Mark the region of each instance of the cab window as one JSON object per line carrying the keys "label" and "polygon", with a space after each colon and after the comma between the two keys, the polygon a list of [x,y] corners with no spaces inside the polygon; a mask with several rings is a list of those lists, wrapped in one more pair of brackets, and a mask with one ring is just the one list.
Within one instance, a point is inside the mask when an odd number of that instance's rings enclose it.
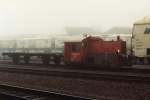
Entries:
{"label": "cab window", "polygon": [[81,43],[76,43],[72,44],[72,52],[80,52],[81,47]]}

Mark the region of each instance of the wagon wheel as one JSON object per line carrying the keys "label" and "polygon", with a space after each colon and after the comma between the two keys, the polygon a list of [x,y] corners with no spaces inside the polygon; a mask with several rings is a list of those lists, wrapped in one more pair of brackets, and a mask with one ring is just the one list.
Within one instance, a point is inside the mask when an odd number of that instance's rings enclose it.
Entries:
{"label": "wagon wheel", "polygon": [[54,63],[57,65],[59,65],[61,61],[61,57],[59,56],[55,56],[54,59]]}
{"label": "wagon wheel", "polygon": [[24,60],[26,64],[28,64],[30,59],[30,57],[28,56],[24,56]]}
{"label": "wagon wheel", "polygon": [[48,65],[50,61],[50,57],[48,56],[42,56],[42,60],[43,64]]}

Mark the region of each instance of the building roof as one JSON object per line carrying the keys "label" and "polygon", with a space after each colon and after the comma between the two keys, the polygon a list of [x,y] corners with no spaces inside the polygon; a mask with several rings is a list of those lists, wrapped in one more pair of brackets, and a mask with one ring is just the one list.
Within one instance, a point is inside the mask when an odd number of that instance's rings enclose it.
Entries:
{"label": "building roof", "polygon": [[66,27],[65,29],[67,34],[70,35],[79,35],[88,34],[88,33],[92,34],[101,33],[99,31],[94,29],[90,27]]}
{"label": "building roof", "polygon": [[104,32],[103,34],[131,34],[132,33],[132,29],[129,27],[112,27],[112,28]]}
{"label": "building roof", "polygon": [[146,16],[148,17],[144,17],[143,19],[139,20],[134,23],[136,25],[146,24],[150,24],[150,16]]}

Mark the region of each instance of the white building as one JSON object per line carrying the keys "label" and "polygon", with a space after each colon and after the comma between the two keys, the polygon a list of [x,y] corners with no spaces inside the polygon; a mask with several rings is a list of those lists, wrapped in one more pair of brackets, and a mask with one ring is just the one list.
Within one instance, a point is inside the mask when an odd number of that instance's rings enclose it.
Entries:
{"label": "white building", "polygon": [[149,60],[150,58],[150,17],[146,17],[134,23],[133,30],[133,51],[135,55],[136,56],[142,59],[148,58]]}

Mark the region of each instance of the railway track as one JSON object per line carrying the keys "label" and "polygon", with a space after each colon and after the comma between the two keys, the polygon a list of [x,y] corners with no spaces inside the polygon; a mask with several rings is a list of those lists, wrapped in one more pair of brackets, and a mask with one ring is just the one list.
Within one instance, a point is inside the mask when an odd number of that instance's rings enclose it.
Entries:
{"label": "railway track", "polygon": [[40,75],[47,76],[64,77],[76,78],[87,79],[91,79],[95,80],[104,79],[114,80],[125,81],[142,82],[146,82],[150,83],[150,73],[141,73],[125,72],[119,72],[107,71],[101,70],[103,71],[95,71],[79,70],[62,69],[54,69],[40,68],[20,67],[21,68],[13,66],[10,65],[9,67],[7,66],[0,67],[0,72],[18,73],[23,74]]}
{"label": "railway track", "polygon": [[97,71],[98,70],[94,70],[88,69],[89,70],[81,69],[70,69],[63,67],[65,66],[59,65],[60,66],[52,65],[47,66],[41,65],[37,65],[39,66],[33,64],[29,65],[24,64],[14,65],[16,64],[11,65],[10,63],[0,63],[0,71],[11,72],[16,73],[33,74],[39,75],[54,76],[69,77],[74,78],[78,78],[95,79],[99,79],[103,78],[104,79],[108,79],[128,81],[130,80],[131,81],[149,82],[150,82],[150,68],[148,69],[139,68],[133,67],[113,69],[101,69]]}
{"label": "railway track", "polygon": [[[107,69],[106,67],[106,69],[103,67],[100,68],[96,67],[98,68],[93,68],[93,65],[90,69],[90,67],[86,68],[88,67],[78,66],[79,67],[75,66],[77,67],[73,66],[66,66],[63,64],[59,65],[51,64],[47,65],[43,65],[42,62],[38,61],[36,61],[36,60],[28,64],[22,63],[17,64],[13,64],[11,60],[10,59],[4,60],[0,59],[0,67],[3,66],[20,67],[18,68],[23,67],[30,68],[43,69],[45,68],[50,69],[54,69],[52,68],[57,69],[66,69],[70,68],[74,70],[84,70],[91,71],[89,70],[95,71],[99,71],[97,70],[101,71],[105,71],[116,72],[125,72],[138,73],[142,73],[149,74],[150,72],[150,65],[140,65],[126,66],[119,68],[115,68]],[[145,66],[147,67],[144,67]]]}
{"label": "railway track", "polygon": [[63,94],[52,92],[38,90],[27,88],[15,86],[4,84],[0,84],[0,95],[8,96],[6,97],[11,99],[8,100],[92,100],[92,98],[88,98],[76,96]]}
{"label": "railway track", "polygon": [[57,65],[52,65],[54,64],[50,65],[34,64],[17,64],[5,63],[1,63],[0,61],[0,68],[2,67],[6,67],[13,68],[11,67],[16,68],[24,68],[28,69],[43,70],[70,70],[68,69],[72,70],[81,71],[79,70],[84,71],[88,71],[103,72],[101,71],[108,72],[118,72],[116,73],[121,72],[125,73],[123,72],[133,73],[146,74],[150,74],[150,66],[146,65],[149,67],[143,67],[142,65],[138,65],[136,68],[136,65],[131,67],[118,68],[106,69],[103,68],[97,69],[88,68],[88,69],[82,66],[80,66],[82,68],[79,68],[79,66],[77,68],[74,66]]}
{"label": "railway track", "polygon": [[[150,75],[150,73],[140,73],[128,72],[124,72],[102,71],[90,71],[69,69],[47,68],[43,68],[39,67],[37,68],[32,66],[10,65],[5,65],[1,66],[0,64],[0,72],[3,78],[1,78],[4,83],[12,85],[27,87],[37,89],[49,91],[54,91],[54,92],[70,94],[87,97],[94,98],[107,98],[107,97],[111,99],[101,99],[104,100],[122,100],[121,98],[129,98],[131,99],[128,100],[133,100],[130,98],[135,98],[135,94],[138,97],[144,98],[144,97],[148,98],[149,91]],[[117,97],[115,92],[112,97],[112,93],[108,96],[108,91],[113,92],[112,91],[116,90],[118,87],[118,91],[122,91],[125,90],[126,92],[118,92],[118,93]],[[53,84],[57,84],[55,80],[59,80],[58,83],[59,84],[59,81],[61,85],[57,87],[57,86],[54,85],[55,89],[54,88],[53,90]],[[32,81],[31,84],[32,86],[32,82],[36,83],[37,87],[31,86],[28,83],[28,81]],[[86,85],[89,88],[88,93],[84,86],[81,88],[80,85]],[[43,83],[38,83],[39,81],[37,80],[41,80],[42,76],[45,86],[44,85],[43,87]],[[106,89],[107,85],[109,86],[107,87],[111,86],[111,89]],[[99,91],[106,91],[106,95],[101,92]],[[150,99],[136,99],[139,100],[148,100]],[[111,84],[111,82],[115,84],[115,85],[108,85]],[[19,75],[23,77],[18,77],[19,79],[16,78]],[[79,79],[84,81],[81,81],[78,83]],[[77,87],[80,87],[81,89],[78,90]],[[131,97],[130,96],[129,94],[130,94],[134,95]],[[59,91],[60,88],[63,91]],[[76,87],[75,83],[76,84],[78,85]],[[129,87],[126,85],[129,84]],[[99,90],[95,90],[93,89],[98,89]],[[140,92],[138,94],[137,90],[138,91]],[[23,81],[27,81],[27,83],[25,82]],[[128,95],[124,95],[127,93]],[[84,94],[84,93],[87,93],[88,94]],[[125,100],[127,100],[127,99],[122,99]],[[31,77],[31,78],[28,77],[32,76]],[[114,90],[112,88],[113,88],[114,86]],[[4,76],[2,75],[5,74]],[[46,77],[48,78],[43,78]],[[118,94],[120,93],[121,95]],[[112,99],[115,98],[117,99]]]}

